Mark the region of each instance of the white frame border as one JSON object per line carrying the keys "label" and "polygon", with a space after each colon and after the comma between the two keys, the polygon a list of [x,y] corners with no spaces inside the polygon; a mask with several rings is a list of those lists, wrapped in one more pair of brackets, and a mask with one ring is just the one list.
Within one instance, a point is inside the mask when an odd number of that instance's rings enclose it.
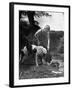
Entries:
{"label": "white frame border", "polygon": [[[68,19],[69,15],[68,17],[69,13],[68,15],[69,11],[69,8],[57,7],[52,7],[54,6],[50,7],[52,6],[45,7],[41,6],[36,6],[22,5],[14,5],[14,39],[15,37],[14,42],[14,48],[15,46],[14,51],[14,86],[17,85],[15,86],[22,85],[29,85],[42,84],[46,84],[50,83],[48,84],[55,83],[61,83],[68,82],[68,79],[69,75],[68,77],[69,73],[68,75],[69,71],[69,63],[68,59],[69,61],[69,55],[68,57],[69,51],[69,47],[68,49],[69,45],[68,43],[69,41],[68,31],[69,27],[69,19],[68,21],[69,17]],[[56,12],[60,11],[58,12],[64,12],[64,16],[65,14],[64,19],[65,20],[64,23],[65,21],[64,28],[64,77],[56,78],[50,78],[36,79],[27,79],[19,80],[19,62],[18,64],[19,56],[19,47],[18,49],[19,45],[18,46],[19,42],[19,38],[18,40],[19,34],[19,10],[32,10],[36,11],[34,10],[39,11],[37,10],[42,11],[58,11]]]}

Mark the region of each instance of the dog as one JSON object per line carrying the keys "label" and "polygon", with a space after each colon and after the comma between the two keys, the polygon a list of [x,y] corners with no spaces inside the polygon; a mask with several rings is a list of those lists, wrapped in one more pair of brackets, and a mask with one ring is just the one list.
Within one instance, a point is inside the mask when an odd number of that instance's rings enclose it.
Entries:
{"label": "dog", "polygon": [[45,49],[43,46],[39,46],[32,44],[27,43],[25,47],[24,45],[24,48],[21,50],[22,54],[22,59],[20,61],[24,62],[24,59],[30,56],[31,55],[34,57],[37,68],[39,66],[38,62],[39,56],[43,64],[46,62],[44,62],[45,60],[45,56],[47,53],[46,47]]}
{"label": "dog", "polygon": [[45,56],[47,53],[46,47],[45,49],[43,46],[40,46],[32,45],[32,50],[34,50],[35,56],[35,60],[37,68],[39,66],[38,62],[39,56],[43,64],[45,63]]}

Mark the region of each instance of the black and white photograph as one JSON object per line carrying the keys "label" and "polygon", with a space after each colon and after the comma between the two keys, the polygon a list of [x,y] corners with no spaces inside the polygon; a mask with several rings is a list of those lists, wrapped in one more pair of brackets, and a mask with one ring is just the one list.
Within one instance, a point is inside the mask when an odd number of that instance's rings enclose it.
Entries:
{"label": "black and white photograph", "polygon": [[13,8],[14,12],[12,11],[14,15],[13,19],[14,25],[12,25],[14,30],[14,62],[13,60],[14,67],[12,66],[13,67],[14,71],[13,74],[13,78],[14,86],[26,85],[35,85],[51,84],[56,83],[54,84],[61,83],[69,83],[69,62],[69,22],[70,24],[69,17],[69,6],[58,6],[42,5],[40,7],[39,3],[38,5],[33,5],[21,4],[23,5],[16,3],[18,4],[13,4]]}
{"label": "black and white photograph", "polygon": [[60,77],[64,77],[64,13],[62,12],[58,12],[50,11],[52,12],[44,11],[19,11],[19,79],[24,79],[41,78],[45,78],[58,77],[56,78]]}

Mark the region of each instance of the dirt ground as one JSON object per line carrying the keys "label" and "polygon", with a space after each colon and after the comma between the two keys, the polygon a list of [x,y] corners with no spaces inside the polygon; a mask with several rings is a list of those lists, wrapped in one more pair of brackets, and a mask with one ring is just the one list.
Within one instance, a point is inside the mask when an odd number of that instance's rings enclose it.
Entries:
{"label": "dirt ground", "polygon": [[55,78],[59,77],[63,77],[64,75],[64,62],[62,60],[54,60],[54,62],[57,61],[59,63],[59,67],[55,67],[57,66],[51,64],[51,65],[44,64],[46,65],[42,64],[40,64],[37,68],[36,65],[32,64],[34,65],[30,64],[21,64],[19,67],[19,79],[27,79],[40,78],[52,78],[57,77]]}

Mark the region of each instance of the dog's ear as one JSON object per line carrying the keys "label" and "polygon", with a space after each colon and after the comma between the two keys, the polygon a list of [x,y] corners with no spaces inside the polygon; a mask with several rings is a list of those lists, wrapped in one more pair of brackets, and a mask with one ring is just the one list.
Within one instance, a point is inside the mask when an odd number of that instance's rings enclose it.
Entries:
{"label": "dog's ear", "polygon": [[33,49],[33,53],[36,53],[37,51],[37,49]]}

